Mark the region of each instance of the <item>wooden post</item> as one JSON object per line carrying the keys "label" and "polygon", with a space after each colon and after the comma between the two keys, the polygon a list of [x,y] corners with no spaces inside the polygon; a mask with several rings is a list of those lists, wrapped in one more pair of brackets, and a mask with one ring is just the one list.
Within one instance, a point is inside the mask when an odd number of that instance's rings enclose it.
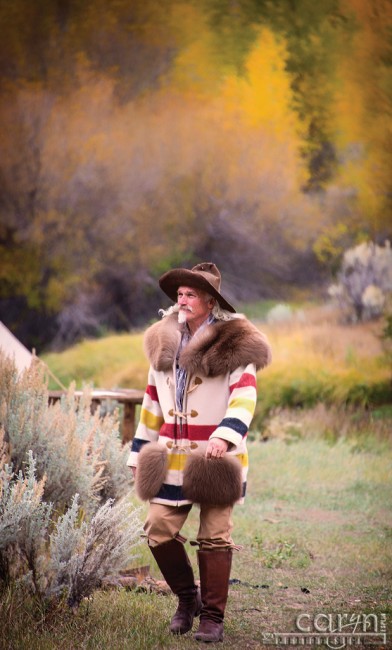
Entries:
{"label": "wooden post", "polygon": [[133,440],[134,435],[135,431],[135,403],[129,402],[124,402],[123,420],[121,429],[122,439],[122,443],[125,444]]}
{"label": "wooden post", "polygon": [[100,408],[101,402],[101,400],[99,399],[92,399],[91,402],[90,410],[92,415],[96,412],[97,408]]}

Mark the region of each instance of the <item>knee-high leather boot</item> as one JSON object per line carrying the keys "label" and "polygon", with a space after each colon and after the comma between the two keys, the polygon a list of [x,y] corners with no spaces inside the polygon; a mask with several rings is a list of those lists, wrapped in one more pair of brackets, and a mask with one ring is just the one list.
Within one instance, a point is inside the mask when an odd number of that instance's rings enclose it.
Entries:
{"label": "knee-high leather boot", "polygon": [[232,560],[232,549],[225,549],[223,550],[199,550],[198,553],[202,607],[200,615],[200,624],[198,629],[194,636],[196,640],[206,642],[217,642],[223,640],[223,624],[224,614],[228,596],[229,582]]}
{"label": "knee-high leather boot", "polygon": [[173,592],[179,599],[178,607],[171,621],[170,630],[173,634],[184,634],[192,629],[194,617],[199,615],[201,607],[201,603],[200,592],[195,584],[193,570],[183,543],[176,539],[174,539],[161,545],[149,547],[167,583]]}

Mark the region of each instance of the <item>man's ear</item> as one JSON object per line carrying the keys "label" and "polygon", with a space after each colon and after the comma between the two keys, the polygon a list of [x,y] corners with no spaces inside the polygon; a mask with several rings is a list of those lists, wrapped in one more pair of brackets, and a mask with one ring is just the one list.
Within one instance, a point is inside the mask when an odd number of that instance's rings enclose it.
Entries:
{"label": "man's ear", "polygon": [[216,303],[216,299],[215,298],[211,298],[208,302],[208,306],[210,307],[211,311],[212,309]]}

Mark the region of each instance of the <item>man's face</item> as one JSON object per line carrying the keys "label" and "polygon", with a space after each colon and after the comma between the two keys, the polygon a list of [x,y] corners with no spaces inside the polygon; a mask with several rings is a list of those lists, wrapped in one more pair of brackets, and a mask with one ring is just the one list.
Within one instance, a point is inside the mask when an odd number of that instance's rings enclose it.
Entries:
{"label": "man's face", "polygon": [[207,299],[207,294],[200,290],[185,286],[178,287],[177,296],[177,301],[180,308],[179,317],[179,322],[186,322],[188,325],[191,332],[194,333],[199,326],[204,322],[210,313],[214,303],[214,299]]}

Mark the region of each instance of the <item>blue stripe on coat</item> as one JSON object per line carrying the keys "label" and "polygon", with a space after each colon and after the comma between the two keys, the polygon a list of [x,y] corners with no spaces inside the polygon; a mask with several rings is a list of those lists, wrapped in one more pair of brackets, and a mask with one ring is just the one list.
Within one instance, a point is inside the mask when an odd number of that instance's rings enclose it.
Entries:
{"label": "blue stripe on coat", "polygon": [[150,442],[151,441],[145,440],[143,440],[138,438],[134,438],[132,442],[131,451],[134,452],[139,452],[144,445]]}
{"label": "blue stripe on coat", "polygon": [[182,486],[172,485],[163,483],[160,489],[155,498],[164,499],[172,501],[181,501],[186,500],[182,490]]}
{"label": "blue stripe on coat", "polygon": [[[185,499],[182,489],[182,486],[177,486],[163,483],[158,493],[155,498],[165,499],[172,501],[181,501]],[[245,480],[242,485],[242,497],[245,497],[246,493],[247,483]]]}
{"label": "blue stripe on coat", "polygon": [[248,428],[244,422],[237,418],[228,417],[223,419],[219,426],[230,428],[241,435],[243,438],[247,434]]}

